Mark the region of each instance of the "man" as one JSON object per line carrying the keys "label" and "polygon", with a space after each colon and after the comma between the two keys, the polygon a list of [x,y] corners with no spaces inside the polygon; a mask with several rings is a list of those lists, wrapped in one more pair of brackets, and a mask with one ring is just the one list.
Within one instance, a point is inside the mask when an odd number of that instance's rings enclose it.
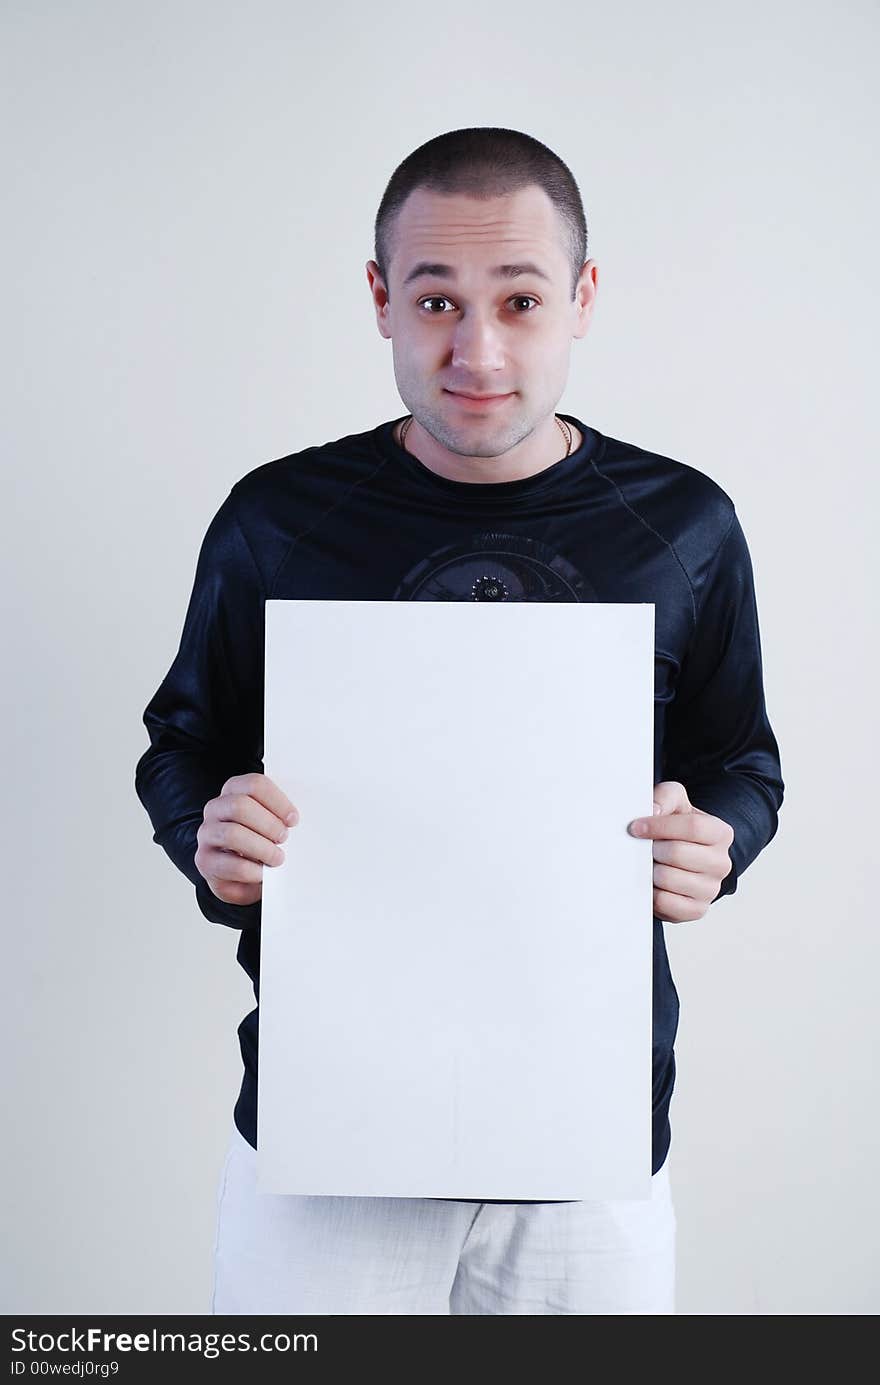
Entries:
{"label": "man", "polygon": [[379,331],[391,341],[396,382],[409,415],[260,465],[236,483],[207,528],[178,654],[143,716],[152,743],[137,765],[136,787],[163,848],[194,885],[201,912],[211,921],[241,930],[238,957],[258,992],[262,868],[279,864],[299,807],[262,772],[264,603],[267,598],[655,602],[655,817],[621,826],[650,839],[654,862],[652,1197],[636,1202],[493,1203],[458,1200],[262,1196],[255,1194],[257,1009],[238,1028],[245,1071],[219,1196],[213,1312],[417,1314],[673,1313],[675,1219],[667,1161],[678,998],[667,961],[663,924],[699,920],[713,901],[736,890],[740,875],[774,835],[783,794],[778,747],[765,710],[757,610],[747,544],[729,495],[697,469],[610,437],[555,407],[567,382],[571,343],[587,332],[597,292],[598,266],[586,256],[586,224],[578,189],[566,165],[542,143],[516,131],[480,127],[443,134],[419,148],[393,173],[376,217],[376,258],[365,265]]}

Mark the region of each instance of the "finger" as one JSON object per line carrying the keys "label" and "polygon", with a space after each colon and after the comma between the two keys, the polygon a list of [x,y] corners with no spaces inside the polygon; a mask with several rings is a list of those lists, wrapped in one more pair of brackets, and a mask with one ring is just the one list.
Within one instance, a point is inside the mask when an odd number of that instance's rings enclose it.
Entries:
{"label": "finger", "polygon": [[228,852],[216,847],[205,846],[199,848],[195,856],[196,867],[204,877],[217,880],[251,884],[263,882],[263,865],[232,852]]}
{"label": "finger", "polygon": [[[262,773],[252,773],[236,776],[224,783],[222,793],[233,792],[248,794],[260,803],[283,822],[292,826],[299,818],[299,811],[289,798],[271,778]],[[293,822],[287,821],[295,813]]]}
{"label": "finger", "polygon": [[259,833],[234,820],[218,820],[204,824],[202,842],[209,847],[217,847],[226,852],[233,852],[250,860],[273,866],[281,865],[285,858],[285,853],[281,846]]}
{"label": "finger", "polygon": [[653,786],[653,800],[662,813],[681,811],[688,811],[690,804],[686,788],[680,781],[662,781]]}
{"label": "finger", "polygon": [[733,836],[732,829],[720,819],[706,814],[694,814],[689,812],[658,815],[651,818],[634,819],[628,826],[631,835],[646,838],[671,840],[676,839],[711,845],[721,842],[729,843]]}
{"label": "finger", "polygon": [[707,903],[714,899],[718,889],[718,880],[700,872],[681,870],[671,866],[655,863],[653,869],[653,884],[659,890],[703,903]]}
{"label": "finger", "polygon": [[655,889],[653,903],[654,915],[662,920],[676,922],[696,921],[704,916],[709,906],[695,900],[691,897],[684,897],[671,892]]}
{"label": "finger", "polygon": [[653,842],[652,852],[654,861],[664,863],[686,871],[696,871],[710,875],[717,869],[729,869],[729,859],[726,849],[719,843],[708,845],[704,843],[696,843],[675,838],[676,839],[658,839]]}
{"label": "finger", "polygon": [[212,815],[215,820],[238,822],[276,843],[283,841],[289,836],[289,829],[282,819],[249,794],[224,792],[217,799],[213,800]]}
{"label": "finger", "polygon": [[208,875],[207,878],[209,886],[214,894],[226,903],[248,905],[261,898],[262,888],[262,879],[257,883],[225,880],[219,877]]}

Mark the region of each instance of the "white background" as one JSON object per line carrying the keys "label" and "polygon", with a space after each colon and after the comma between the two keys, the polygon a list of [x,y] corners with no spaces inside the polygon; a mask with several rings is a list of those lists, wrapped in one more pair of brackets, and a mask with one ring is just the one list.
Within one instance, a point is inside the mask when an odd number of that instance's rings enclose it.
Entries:
{"label": "white background", "polygon": [[139,718],[174,656],[206,524],[238,477],[262,462],[401,414],[388,344],[377,332],[365,273],[378,201],[396,164],[426,138],[463,125],[506,125],[538,136],[566,161],[580,184],[600,280],[592,328],[573,348],[570,381],[559,405],[609,434],[702,468],[733,496],[753,554],[769,715],[780,742],[786,791],[777,838],[705,920],[666,928],[681,1005],[671,1167],[678,1220],[678,1312],[692,1314],[861,1314],[877,1312],[877,1020],[875,629],[876,430],[877,196],[869,150],[877,144],[878,11],[874,3],[604,4],[362,5],[54,3],[7,3],[2,11],[4,507],[4,1074],[5,1312],[204,1313],[210,1298],[216,1188],[241,1073],[236,1026],[254,1000],[234,955],[238,934],[203,919],[190,885],[155,844],[132,781],[147,736]]}

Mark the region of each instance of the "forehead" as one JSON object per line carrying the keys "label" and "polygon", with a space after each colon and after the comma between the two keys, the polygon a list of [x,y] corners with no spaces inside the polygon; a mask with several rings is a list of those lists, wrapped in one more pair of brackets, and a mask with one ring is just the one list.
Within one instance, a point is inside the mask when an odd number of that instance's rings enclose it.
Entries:
{"label": "forehead", "polygon": [[398,277],[404,282],[419,262],[444,262],[455,270],[456,266],[488,272],[501,262],[535,264],[551,279],[567,275],[568,265],[562,220],[556,208],[543,188],[533,185],[496,197],[482,199],[464,193],[442,194],[423,188],[414,189],[400,210],[394,232],[394,266]]}

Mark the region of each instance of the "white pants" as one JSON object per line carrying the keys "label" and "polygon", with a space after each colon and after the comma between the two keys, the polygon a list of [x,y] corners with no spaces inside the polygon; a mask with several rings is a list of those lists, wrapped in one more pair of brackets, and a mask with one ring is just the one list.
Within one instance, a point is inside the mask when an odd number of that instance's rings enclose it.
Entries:
{"label": "white pants", "polygon": [[218,1189],[212,1314],[433,1315],[674,1314],[675,1220],[669,1177],[669,1157],[653,1179],[651,1200],[522,1205],[458,1203],[425,1199],[260,1194],[256,1190],[256,1152],[234,1126]]}

